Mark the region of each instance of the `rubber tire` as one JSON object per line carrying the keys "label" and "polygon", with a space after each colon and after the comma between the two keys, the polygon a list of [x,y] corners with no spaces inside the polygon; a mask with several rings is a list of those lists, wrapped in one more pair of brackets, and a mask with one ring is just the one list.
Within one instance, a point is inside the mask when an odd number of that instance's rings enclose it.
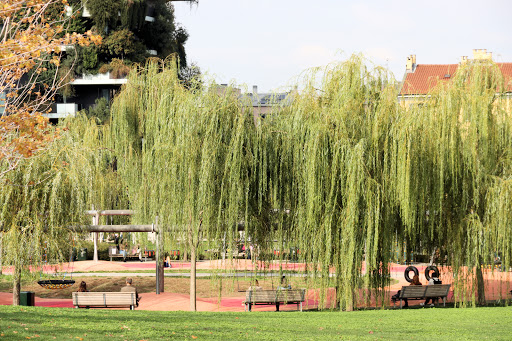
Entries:
{"label": "rubber tire", "polygon": [[419,277],[419,270],[414,266],[409,266],[405,269],[404,274],[405,280],[410,283],[412,282],[412,278],[409,275],[411,270],[412,271],[414,272],[414,275],[418,275]]}
{"label": "rubber tire", "polygon": [[[440,274],[438,269],[437,266],[432,265],[427,267],[426,267],[424,272],[426,280],[429,282],[432,277],[440,278],[439,277]],[[430,273],[432,271],[433,271],[433,275],[431,278]]]}

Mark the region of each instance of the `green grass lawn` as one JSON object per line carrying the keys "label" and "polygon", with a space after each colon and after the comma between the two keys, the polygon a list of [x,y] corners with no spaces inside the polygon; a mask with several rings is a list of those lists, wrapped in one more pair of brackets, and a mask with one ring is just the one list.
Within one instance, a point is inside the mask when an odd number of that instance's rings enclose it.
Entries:
{"label": "green grass lawn", "polygon": [[510,340],[512,333],[512,307],[453,309],[442,308],[399,310],[379,310],[348,312],[271,312],[229,313],[153,312],[145,311],[65,309],[34,307],[22,307],[0,306],[0,339],[24,340],[28,339],[47,340],[57,339],[88,340],[162,340],[175,339],[180,340],[199,339],[238,340],[242,339],[257,340],[362,340]]}

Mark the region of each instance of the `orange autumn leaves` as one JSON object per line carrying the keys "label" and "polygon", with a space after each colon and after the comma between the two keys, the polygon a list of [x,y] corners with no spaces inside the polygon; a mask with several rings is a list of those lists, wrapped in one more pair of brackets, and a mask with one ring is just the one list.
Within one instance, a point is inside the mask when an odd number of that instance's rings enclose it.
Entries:
{"label": "orange autumn leaves", "polygon": [[[16,0],[3,0],[0,4],[0,19],[3,24],[0,34],[0,66],[4,75],[0,87],[12,87],[17,84],[13,83],[34,67],[44,53],[49,55],[60,52],[63,46],[73,44],[88,45],[92,43],[97,44],[101,43],[101,37],[93,34],[89,31],[85,34],[69,33],[64,32],[64,25],[69,18],[65,9],[67,0],[34,0],[30,1]],[[59,5],[64,9],[59,16],[50,16],[46,13],[50,7]],[[59,63],[58,55],[53,55],[51,62],[55,64]]]}
{"label": "orange autumn leaves", "polygon": [[0,38],[0,111],[3,115],[0,119],[0,176],[7,171],[14,169],[21,159],[30,157],[55,138],[57,133],[48,126],[48,120],[41,115],[49,107],[44,105],[52,100],[53,95],[62,84],[61,80],[57,79],[51,84],[39,84],[36,77],[43,69],[42,62],[46,60],[58,67],[60,63],[60,54],[64,46],[77,44],[82,45],[101,44],[101,37],[90,32],[84,34],[70,33],[65,32],[65,25],[71,16],[66,0],[2,0],[0,5]]}

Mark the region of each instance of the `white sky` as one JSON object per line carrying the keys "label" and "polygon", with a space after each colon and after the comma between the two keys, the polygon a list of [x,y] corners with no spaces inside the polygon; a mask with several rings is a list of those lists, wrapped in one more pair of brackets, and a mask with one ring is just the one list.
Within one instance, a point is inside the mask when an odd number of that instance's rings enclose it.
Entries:
{"label": "white sky", "polygon": [[286,90],[302,72],[311,67],[322,66],[334,61],[346,60],[354,53],[362,53],[376,64],[388,67],[399,81],[403,78],[407,55],[416,54],[418,64],[458,63],[463,55],[472,57],[472,49],[486,48],[496,62],[512,62],[512,0],[425,0],[421,1],[385,0],[319,0],[315,1],[297,0],[199,0],[199,4],[191,7],[188,3],[174,2],[176,21],[182,24],[190,34],[186,47],[188,61],[197,63],[201,70],[214,77],[218,83],[230,83],[245,84],[250,92],[253,85],[258,85],[259,93],[274,90]]}

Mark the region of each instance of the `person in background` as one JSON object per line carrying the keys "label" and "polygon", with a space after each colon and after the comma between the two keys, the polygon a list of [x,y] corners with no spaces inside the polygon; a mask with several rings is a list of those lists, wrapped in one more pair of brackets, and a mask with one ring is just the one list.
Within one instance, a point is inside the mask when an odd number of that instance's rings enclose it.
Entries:
{"label": "person in background", "polygon": [[411,285],[422,285],[422,284],[419,279],[419,276],[418,275],[414,275],[410,284]]}
{"label": "person in background", "polygon": [[[433,307],[435,303],[436,305],[437,303],[439,298],[426,298],[426,300],[424,303],[420,303],[421,306],[425,306],[428,305],[432,300],[432,302],[429,307]],[[442,283],[442,281],[437,277],[431,277],[427,285],[443,284]]]}
{"label": "person in background", "polygon": [[[410,282],[411,287],[413,285],[422,285],[422,284],[419,279],[419,276],[415,274],[412,279],[411,284]],[[408,301],[405,297],[403,300],[405,302],[404,307],[408,307]]]}
{"label": "person in background", "polygon": [[[419,282],[419,277],[418,275],[414,275],[409,285],[422,285],[420,281]],[[399,299],[401,291],[402,290],[398,290],[396,294],[392,296],[393,303],[394,302],[395,302]],[[404,298],[403,301],[405,302],[404,307],[408,307],[408,302],[407,298]]]}
{"label": "person in background", "polygon": [[84,281],[82,281],[79,286],[79,290],[78,288],[77,292],[88,292],[87,288],[86,287],[86,282]]}
{"label": "person in background", "polygon": [[289,284],[288,283],[286,277],[283,275],[281,279],[281,283],[279,287],[277,288],[280,289],[291,289],[291,285]]}
{"label": "person in background", "polygon": [[137,307],[138,307],[140,299],[138,295],[138,293],[136,287],[132,285],[132,279],[130,278],[126,278],[125,283],[126,281],[126,286],[125,286],[121,288],[121,292],[134,292],[136,297],[136,303]]}
{"label": "person in background", "polygon": [[127,249],[128,248],[127,244],[121,244],[120,247],[120,253],[123,257],[123,261],[126,262],[127,252],[128,252]]}
{"label": "person in background", "polygon": [[116,247],[116,251],[118,252],[120,251],[119,238],[119,237],[116,233],[114,239]]}
{"label": "person in background", "polygon": [[262,288],[259,284],[258,280],[256,278],[254,286],[249,287],[248,291],[249,290],[262,290]]}
{"label": "person in background", "polygon": [[142,255],[142,251],[139,244],[138,246],[137,244],[136,250],[136,254],[138,254],[140,262],[143,262]]}
{"label": "person in background", "polygon": [[167,255],[164,261],[164,267],[172,268],[170,267],[172,267],[171,262],[170,256],[168,255]]}

